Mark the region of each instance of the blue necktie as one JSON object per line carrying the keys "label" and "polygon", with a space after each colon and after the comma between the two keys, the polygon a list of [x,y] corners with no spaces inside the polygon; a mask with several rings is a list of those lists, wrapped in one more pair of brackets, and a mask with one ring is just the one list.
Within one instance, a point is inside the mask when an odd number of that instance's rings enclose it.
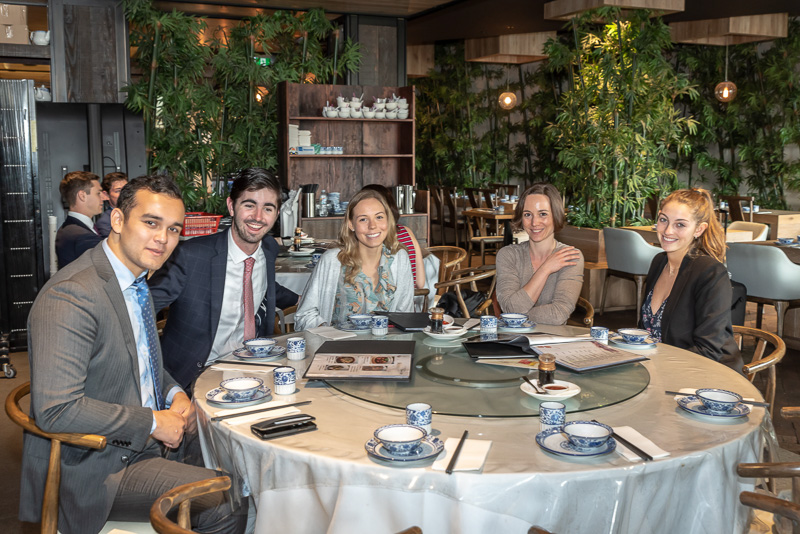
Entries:
{"label": "blue necktie", "polygon": [[136,279],[133,284],[141,312],[141,320],[145,330],[149,355],[150,369],[152,376],[157,410],[163,410],[165,405],[160,386],[158,352],[158,340],[156,326],[151,306],[149,289],[144,276]]}

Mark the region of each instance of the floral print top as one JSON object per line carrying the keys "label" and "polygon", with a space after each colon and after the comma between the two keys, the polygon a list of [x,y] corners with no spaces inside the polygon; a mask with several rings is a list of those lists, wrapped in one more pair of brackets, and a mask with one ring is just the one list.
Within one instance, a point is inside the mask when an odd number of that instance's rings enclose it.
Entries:
{"label": "floral print top", "polygon": [[340,282],[333,314],[334,322],[343,323],[347,321],[347,317],[352,314],[366,314],[376,311],[388,311],[390,303],[396,290],[396,286],[390,268],[395,258],[384,245],[378,269],[378,284],[374,286],[371,278],[366,275],[361,271],[357,273],[354,284],[350,284],[344,281],[346,267],[342,265]]}
{"label": "floral print top", "polygon": [[668,298],[664,300],[658,310],[654,314],[651,307],[653,291],[651,290],[648,294],[642,306],[642,324],[645,330],[649,331],[655,342],[660,343],[661,341],[661,324],[663,314]]}

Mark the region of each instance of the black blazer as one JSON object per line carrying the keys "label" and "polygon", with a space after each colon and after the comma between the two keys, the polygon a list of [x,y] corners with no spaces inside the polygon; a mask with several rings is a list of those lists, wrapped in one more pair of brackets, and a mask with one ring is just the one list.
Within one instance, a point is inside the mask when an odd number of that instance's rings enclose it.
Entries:
{"label": "black blazer", "polygon": [[[148,280],[156,311],[170,306],[169,315],[161,340],[165,368],[185,390],[202,371],[210,353],[220,320],[226,275],[228,236],[230,230],[181,242],[166,264]],[[256,312],[256,333],[258,337],[272,336],[274,325],[276,300],[297,302],[298,296],[275,283],[275,261],[278,251],[278,246],[273,236],[267,236],[262,242],[261,249],[266,257],[267,273],[267,290]],[[241,303],[227,303],[237,306]]]}
{"label": "black blazer", "polygon": [[[740,352],[733,336],[731,321],[732,288],[728,273],[724,265],[712,257],[702,254],[693,256],[688,253],[684,258],[663,312],[661,332],[663,342],[708,357],[740,372],[743,364]],[[645,296],[652,290],[667,262],[666,253],[662,252],[653,259],[646,279]]]}
{"label": "black blazer", "polygon": [[68,215],[64,222],[57,232],[55,240],[55,247],[59,269],[63,268],[83,254],[86,251],[93,248],[104,239],[102,236],[95,234],[93,230],[88,227],[78,219]]}

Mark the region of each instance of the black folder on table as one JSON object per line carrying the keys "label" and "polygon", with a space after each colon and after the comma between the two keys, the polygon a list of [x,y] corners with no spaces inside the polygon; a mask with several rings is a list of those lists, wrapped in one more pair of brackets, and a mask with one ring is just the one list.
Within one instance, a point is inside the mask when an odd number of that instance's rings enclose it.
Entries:
{"label": "black folder on table", "polygon": [[505,341],[494,342],[490,341],[463,342],[462,344],[472,359],[508,358],[524,358],[537,357],[538,353],[531,348],[527,338],[519,336],[518,337]]}
{"label": "black folder on table", "polygon": [[328,341],[324,342],[317,350],[315,354],[338,354],[342,353],[353,354],[404,354],[413,355],[415,348],[415,341],[383,340],[349,340]]}
{"label": "black folder on table", "polygon": [[388,313],[389,322],[404,332],[422,332],[429,324],[429,318],[428,313],[396,312]]}

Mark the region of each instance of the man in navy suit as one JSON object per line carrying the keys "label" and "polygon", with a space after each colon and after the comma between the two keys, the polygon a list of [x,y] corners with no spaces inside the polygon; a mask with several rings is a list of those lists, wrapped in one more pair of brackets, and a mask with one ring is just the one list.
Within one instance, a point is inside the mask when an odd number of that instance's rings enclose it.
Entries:
{"label": "man in navy suit", "polygon": [[102,213],[103,207],[102,191],[98,175],[83,171],[74,171],[65,175],[60,184],[59,188],[63,201],[69,208],[68,215],[56,235],[55,246],[59,269],[63,268],[88,250],[94,247],[104,239],[96,232],[93,217]]}
{"label": "man in navy suit", "polygon": [[277,178],[270,172],[260,168],[244,169],[233,183],[227,205],[233,220],[231,228],[216,234],[194,238],[182,243],[164,266],[151,277],[149,282],[156,310],[171,306],[161,341],[165,368],[186,390],[207,365],[233,350],[242,346],[245,339],[268,336],[273,334],[276,300],[287,306],[297,302],[298,296],[275,283],[275,261],[278,251],[277,241],[267,234],[279,215],[281,187]]}

